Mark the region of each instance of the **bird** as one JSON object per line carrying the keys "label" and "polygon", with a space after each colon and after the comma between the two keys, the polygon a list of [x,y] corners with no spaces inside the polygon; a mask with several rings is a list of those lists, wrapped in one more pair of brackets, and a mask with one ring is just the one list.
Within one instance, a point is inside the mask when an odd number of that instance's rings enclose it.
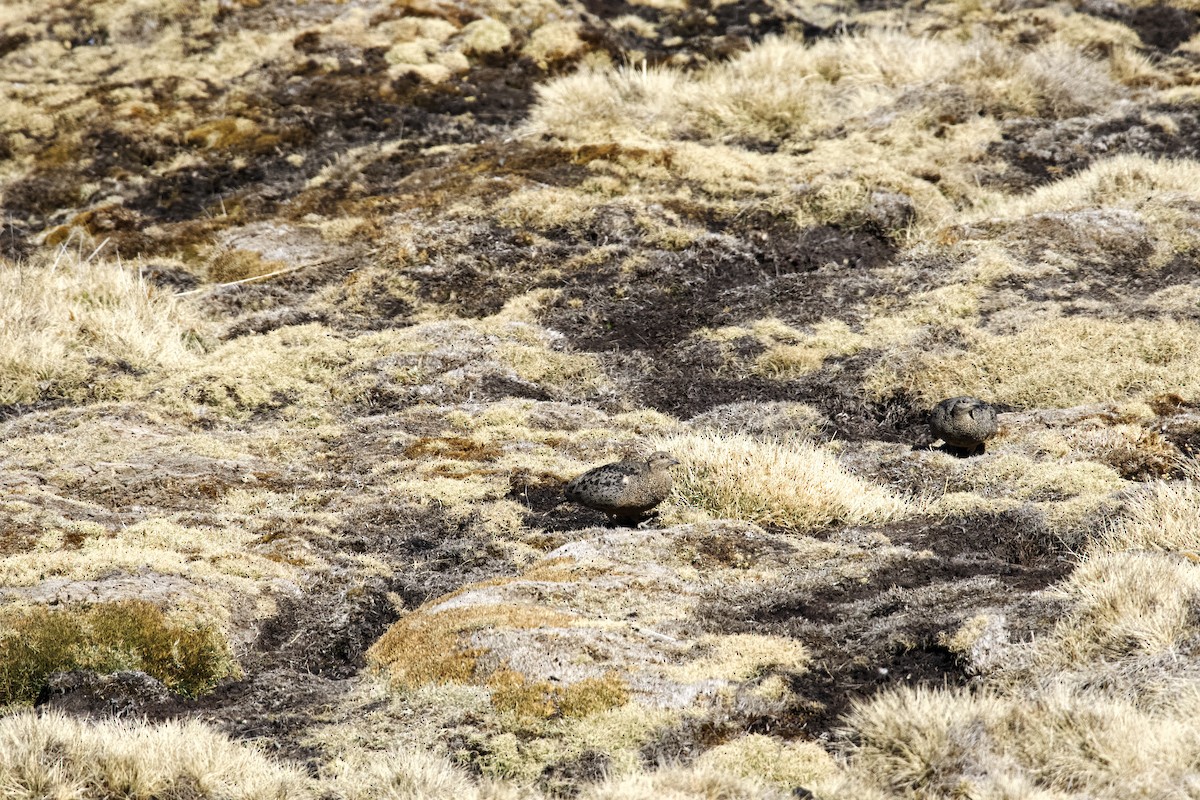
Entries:
{"label": "bird", "polygon": [[605,513],[611,523],[637,524],[670,494],[674,484],[669,469],[680,462],[667,452],[657,451],[642,459],[630,458],[596,467],[577,476],[568,483],[564,493],[568,500]]}
{"label": "bird", "polygon": [[974,397],[962,396],[946,399],[937,404],[929,416],[930,431],[949,446],[967,451],[968,455],[985,452],[985,441],[996,433],[998,426],[996,409],[992,405]]}

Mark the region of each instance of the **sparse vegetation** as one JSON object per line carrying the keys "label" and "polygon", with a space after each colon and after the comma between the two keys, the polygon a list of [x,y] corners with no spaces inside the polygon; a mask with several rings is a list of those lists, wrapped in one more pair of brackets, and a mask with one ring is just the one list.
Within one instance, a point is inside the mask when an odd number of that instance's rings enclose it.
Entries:
{"label": "sparse vegetation", "polygon": [[[0,794],[17,797],[628,798],[1152,798],[1196,795],[1200,495],[1195,460],[1200,451],[1200,92],[1200,7],[1196,2],[856,4],[703,0],[436,2],[21,0],[0,7],[0,680]],[[661,448],[677,456],[674,493],[641,528],[607,527],[602,514],[564,502],[562,484],[589,467]],[[1000,429],[980,455],[931,450],[925,415],[937,400],[965,393],[998,405]],[[94,687],[120,686],[126,725]],[[36,715],[24,708],[58,671]]]}

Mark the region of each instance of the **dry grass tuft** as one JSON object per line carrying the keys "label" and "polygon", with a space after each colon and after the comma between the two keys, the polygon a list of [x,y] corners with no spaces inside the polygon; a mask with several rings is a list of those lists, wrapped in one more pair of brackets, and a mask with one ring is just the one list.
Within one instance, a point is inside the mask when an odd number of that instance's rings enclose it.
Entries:
{"label": "dry grass tuft", "polygon": [[199,349],[199,318],[184,304],[140,279],[137,270],[115,262],[84,258],[62,246],[53,257],[20,264],[0,261],[0,405],[53,398],[82,399],[112,399],[132,392],[138,373],[176,368],[194,363]]}
{"label": "dry grass tuft", "polygon": [[738,519],[805,532],[834,524],[867,524],[900,519],[916,511],[916,504],[845,471],[827,451],[807,443],[757,439],[746,435],[686,434],[663,439],[656,446],[673,453],[682,461],[682,466],[674,469],[676,514],[682,513],[679,506],[691,506],[716,517]]}
{"label": "dry grass tuft", "polygon": [[762,780],[785,791],[801,787],[812,789],[834,777],[838,771],[837,764],[824,748],[812,741],[785,742],[762,734],[750,734],[713,748],[704,753],[697,762],[699,766],[749,779]]}
{"label": "dry grass tuft", "polygon": [[733,774],[713,765],[698,764],[689,767],[679,766],[667,766],[652,772],[643,772],[613,779],[590,788],[580,796],[582,800],[690,800],[694,798],[720,798],[724,800],[780,800],[792,796],[790,792],[774,789],[757,776],[744,777]]}
{"label": "dry grass tuft", "polygon": [[855,745],[848,766],[853,774],[891,792],[905,796],[932,797],[1089,797],[1110,798],[1188,796],[1194,783],[1200,732],[1193,703],[1183,703],[1176,713],[1153,713],[1124,698],[1107,697],[1099,692],[1073,691],[1059,687],[1036,692],[1029,698],[1003,697],[987,690],[969,694],[957,691],[906,688],[884,693],[857,705],[847,721]]}
{"label": "dry grass tuft", "polygon": [[995,334],[977,329],[965,330],[963,346],[902,350],[876,367],[868,379],[868,389],[883,397],[900,387],[928,403],[956,394],[973,393],[990,400],[1025,408],[1063,408],[1091,403],[1149,399],[1170,391],[1187,396],[1200,395],[1200,350],[1192,345],[1200,339],[1200,326],[1190,322],[1134,319],[1112,320],[1077,316],[1029,319],[1012,335]]}
{"label": "dry grass tuft", "polygon": [[1044,663],[1064,669],[1077,668],[1100,661],[1143,656],[1169,656],[1191,648],[1195,633],[1195,610],[1200,603],[1200,567],[1194,563],[1156,553],[1132,553],[1094,554],[1077,568],[1059,588],[1059,593],[1071,603],[1071,607],[1039,649]]}
{"label": "dry grass tuft", "polygon": [[1193,480],[1178,482],[1157,482],[1128,500],[1121,515],[1102,528],[1090,546],[1097,552],[1110,552],[1135,550],[1200,551],[1200,484]]}
{"label": "dry grass tuft", "polygon": [[[813,44],[773,37],[731,60],[692,74],[669,69],[622,68],[581,72],[539,87],[539,102],[530,118],[529,129],[576,141],[634,141],[706,138],[712,140],[795,142],[886,111],[916,89],[940,84],[960,87],[963,104],[999,117],[1030,115],[1069,116],[1112,100],[1120,94],[1103,66],[1073,49],[1052,45],[1023,55],[995,41],[951,42],[876,29],[862,34],[819,40]],[[923,109],[933,123],[944,108]],[[927,92],[936,101],[938,92]]]}
{"label": "dry grass tuft", "polygon": [[988,216],[1011,219],[1037,214],[1075,209],[1120,206],[1137,209],[1174,201],[1194,201],[1200,197],[1200,163],[1189,159],[1160,159],[1138,155],[1123,155],[1098,161],[1086,170],[1063,180],[1050,183],[1026,195],[1017,195],[986,211]]}
{"label": "dry grass tuft", "polygon": [[534,681],[514,670],[502,669],[492,674],[488,681],[493,706],[498,710],[512,713],[518,716],[545,719],[560,717],[584,717],[623,705],[629,701],[630,695],[628,683],[616,673],[610,672],[599,678],[585,678],[567,685],[556,685],[548,681]]}
{"label": "dry grass tuft", "polygon": [[311,780],[301,770],[276,764],[250,745],[234,742],[198,722],[165,722],[154,725],[115,721],[89,724],[54,713],[23,712],[0,718],[0,786],[6,798],[88,798],[92,800],[145,800],[172,797],[200,800],[300,800],[314,796]]}
{"label": "dry grass tuft", "polygon": [[357,752],[333,764],[328,782],[337,797],[346,800],[494,800],[542,797],[535,789],[513,785],[478,784],[464,771],[453,766],[448,760],[416,749],[394,747],[384,752]]}
{"label": "dry grass tuft", "polygon": [[800,673],[806,671],[811,655],[801,643],[783,637],[753,634],[718,635],[702,636],[697,643],[698,658],[668,670],[669,675],[682,681],[698,681],[715,679],[738,682],[758,677],[773,670]]}

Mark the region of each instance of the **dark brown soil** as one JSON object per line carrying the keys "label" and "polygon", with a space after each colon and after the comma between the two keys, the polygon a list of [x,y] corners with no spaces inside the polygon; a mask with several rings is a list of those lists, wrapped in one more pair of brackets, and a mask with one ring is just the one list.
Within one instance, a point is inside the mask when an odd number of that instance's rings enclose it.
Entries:
{"label": "dark brown soil", "polygon": [[[915,520],[879,529],[895,544],[910,548],[912,555],[889,560],[877,555],[871,563],[879,565],[865,581],[835,582],[818,589],[797,589],[797,576],[784,575],[775,583],[732,595],[710,597],[696,617],[708,631],[769,633],[793,637],[812,649],[814,658],[808,671],[794,679],[795,690],[811,703],[775,717],[773,725],[813,739],[830,737],[853,700],[864,699],[880,689],[899,684],[933,686],[969,684],[970,672],[939,642],[939,634],[953,634],[962,623],[982,612],[1004,613],[1013,624],[1010,634],[1020,641],[1052,623],[1057,606],[1035,593],[1066,575],[1073,566],[1062,545],[1052,539],[1035,511],[1019,511],[946,520]],[[841,540],[853,535],[852,530],[837,533]]]}
{"label": "dark brown soil", "polygon": [[[1120,116],[1095,116],[1056,120],[1029,118],[1015,119],[1005,123],[1001,141],[990,145],[989,153],[1002,159],[1009,167],[992,182],[1010,192],[1024,191],[1063,178],[1085,169],[1099,159],[1126,153],[1193,158],[1200,154],[1200,109],[1193,105],[1157,105],[1126,112]],[[1164,118],[1172,121],[1169,126],[1163,123]]]}

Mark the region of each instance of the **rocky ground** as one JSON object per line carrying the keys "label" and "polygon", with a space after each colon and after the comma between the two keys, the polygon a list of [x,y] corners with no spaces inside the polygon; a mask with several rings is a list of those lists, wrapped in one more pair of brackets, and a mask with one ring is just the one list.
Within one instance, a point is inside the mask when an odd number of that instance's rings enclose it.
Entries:
{"label": "rocky ground", "polygon": [[[1200,550],[1200,8],[1193,3],[873,3],[532,0],[351,2],[10,2],[0,13],[0,404],[0,736],[28,748],[0,765],[0,784],[34,797],[55,776],[100,796],[519,797],[1189,797],[1199,795]],[[215,736],[214,753],[265,752],[274,785],[161,759],[162,783],[121,796],[116,779],[61,767],[84,719],[104,749],[155,736]],[[657,448],[677,455],[676,490],[653,521],[631,530],[563,500],[564,482],[593,464]],[[939,398],[975,394],[1000,408],[1001,430],[983,455],[965,458],[933,441],[924,418]]]}

